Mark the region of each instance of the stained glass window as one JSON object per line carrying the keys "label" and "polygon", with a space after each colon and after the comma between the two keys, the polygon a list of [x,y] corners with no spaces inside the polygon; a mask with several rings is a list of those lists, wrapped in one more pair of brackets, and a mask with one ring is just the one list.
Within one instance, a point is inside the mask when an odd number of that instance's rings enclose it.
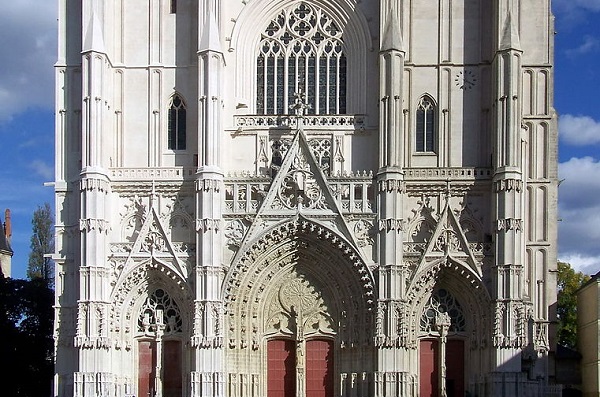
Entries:
{"label": "stained glass window", "polygon": [[186,150],[186,108],[183,101],[179,95],[174,95],[171,100],[168,112],[168,149],[173,150]]}
{"label": "stained glass window", "polygon": [[299,2],[285,9],[273,19],[263,33],[256,62],[257,70],[257,86],[256,105],[258,114],[289,114],[295,93],[304,92],[309,106],[308,114],[346,114],[346,60],[341,30],[333,20],[320,9],[303,2]]}

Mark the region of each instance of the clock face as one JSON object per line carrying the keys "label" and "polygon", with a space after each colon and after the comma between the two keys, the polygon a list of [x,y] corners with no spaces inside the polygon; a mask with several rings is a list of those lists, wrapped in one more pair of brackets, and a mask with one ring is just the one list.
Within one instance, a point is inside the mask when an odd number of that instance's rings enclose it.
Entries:
{"label": "clock face", "polygon": [[464,71],[459,71],[456,76],[455,79],[456,86],[460,89],[467,90],[472,89],[475,85],[477,81],[477,78],[474,72],[465,69]]}

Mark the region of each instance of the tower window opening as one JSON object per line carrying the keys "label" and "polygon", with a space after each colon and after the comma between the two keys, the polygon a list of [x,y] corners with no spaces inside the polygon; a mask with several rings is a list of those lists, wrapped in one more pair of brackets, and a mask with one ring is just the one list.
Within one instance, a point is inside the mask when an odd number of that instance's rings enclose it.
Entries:
{"label": "tower window opening", "polygon": [[417,108],[416,117],[416,152],[435,152],[435,106],[433,100],[427,96],[421,97],[421,99]]}
{"label": "tower window opening", "polygon": [[174,95],[169,105],[168,118],[168,149],[173,150],[186,150],[186,109],[185,104],[179,95]]}

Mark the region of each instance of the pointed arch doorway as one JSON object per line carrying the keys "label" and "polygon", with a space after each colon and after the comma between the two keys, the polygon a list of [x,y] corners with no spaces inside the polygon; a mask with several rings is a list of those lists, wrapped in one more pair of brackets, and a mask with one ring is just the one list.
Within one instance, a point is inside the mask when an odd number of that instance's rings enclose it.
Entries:
{"label": "pointed arch doorway", "polygon": [[181,335],[182,329],[182,318],[178,306],[165,290],[159,288],[147,297],[140,310],[137,322],[139,335],[137,339],[138,362],[137,369],[137,395],[141,397],[181,397],[183,392],[183,356]]}
{"label": "pointed arch doorway", "polygon": [[464,396],[465,390],[465,338],[464,334],[466,323],[461,305],[446,289],[440,288],[435,291],[427,303],[420,322],[422,337],[419,342],[419,388],[421,397],[455,397]]}

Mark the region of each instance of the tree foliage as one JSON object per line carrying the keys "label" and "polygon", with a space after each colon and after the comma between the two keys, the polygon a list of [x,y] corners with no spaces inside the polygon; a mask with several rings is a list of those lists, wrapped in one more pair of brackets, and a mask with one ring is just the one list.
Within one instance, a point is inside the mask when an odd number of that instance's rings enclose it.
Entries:
{"label": "tree foliage", "polygon": [[53,364],[53,311],[54,293],[45,280],[38,278],[30,280],[25,280],[6,278],[0,274],[0,341],[0,355],[5,363],[4,368],[0,373],[2,388],[2,395],[17,397],[34,397],[51,395],[51,389],[54,369]]}
{"label": "tree foliage", "polygon": [[33,215],[32,222],[32,234],[30,242],[30,246],[31,250],[29,256],[27,272],[27,277],[31,280],[38,278],[46,280],[49,286],[53,288],[54,268],[51,259],[44,255],[53,253],[54,249],[54,239],[53,226],[54,222],[51,208],[49,203],[44,203],[44,206],[38,206]]}
{"label": "tree foliage", "polygon": [[569,263],[558,262],[557,286],[558,288],[557,307],[558,325],[558,343],[562,345],[577,350],[577,290],[591,278],[581,272],[576,272]]}

